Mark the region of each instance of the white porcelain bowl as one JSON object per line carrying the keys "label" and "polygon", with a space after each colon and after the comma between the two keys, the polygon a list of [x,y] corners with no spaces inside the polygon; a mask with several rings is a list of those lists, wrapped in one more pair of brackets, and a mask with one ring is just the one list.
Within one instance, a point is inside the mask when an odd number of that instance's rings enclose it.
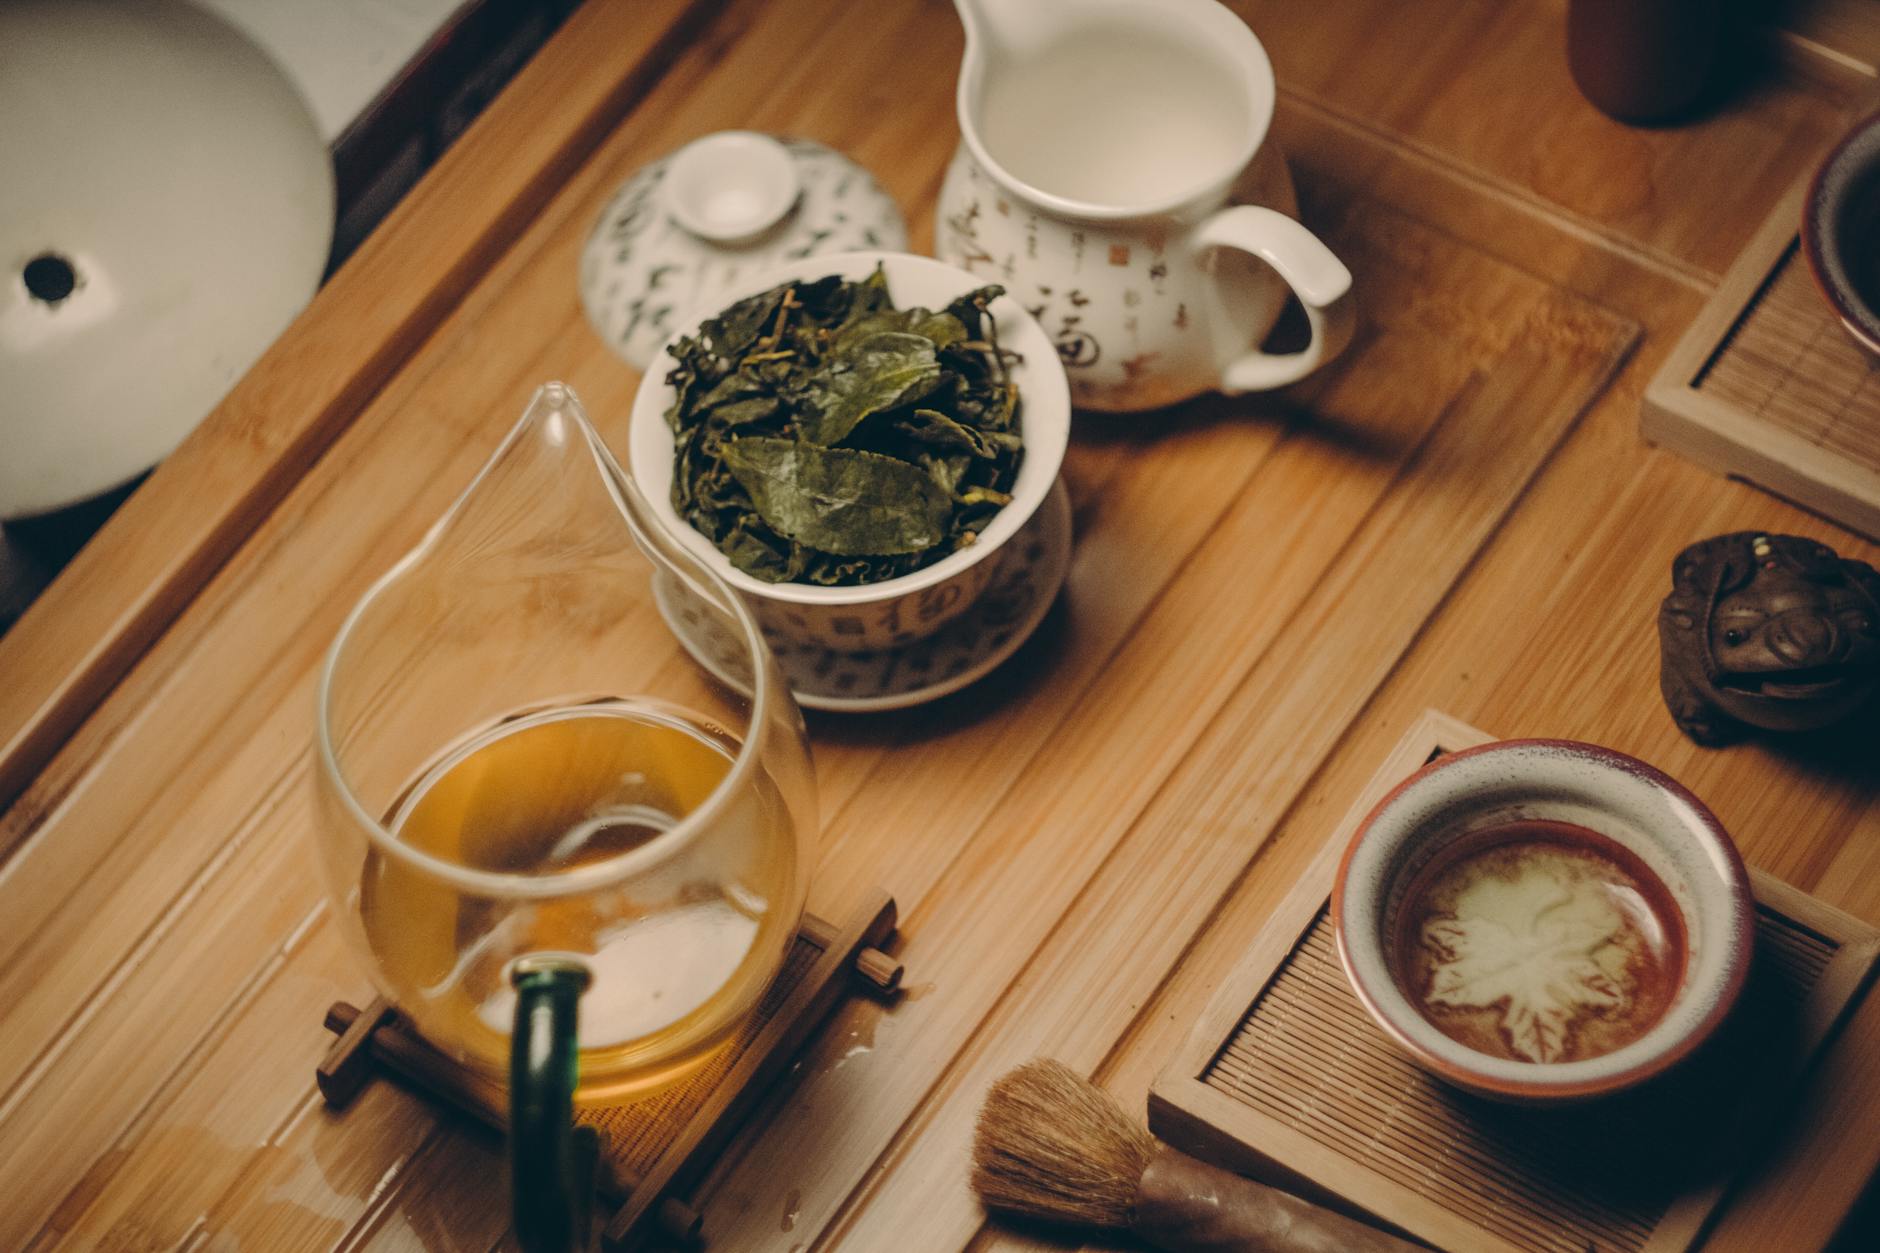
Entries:
{"label": "white porcelain bowl", "polygon": [[[1335,878],[1332,912],[1339,958],[1359,1000],[1382,1028],[1420,1065],[1440,1078],[1483,1097],[1516,1103],[1545,1104],[1606,1095],[1651,1079],[1689,1054],[1723,1022],[1746,978],[1754,941],[1755,909],[1745,868],[1730,838],[1711,812],[1681,785],[1643,762],[1609,749],[1566,740],[1514,740],[1485,745],[1437,758],[1392,791],[1360,825]],[[1661,883],[1681,920],[1686,959],[1663,1011],[1640,1036],[1603,1055],[1560,1061],[1515,1060],[1477,1051],[1449,1037],[1418,1010],[1400,983],[1389,953],[1409,885],[1460,843],[1513,820],[1567,823],[1601,835],[1635,858]],[[1572,939],[1543,933],[1538,922],[1503,913],[1500,926],[1480,934],[1498,938],[1493,987],[1519,992],[1517,967],[1552,946],[1565,951]],[[1574,973],[1550,966],[1547,990],[1558,995]],[[1542,902],[1541,919],[1564,907],[1559,899]]]}
{"label": "white porcelain bowl", "polygon": [[[969,608],[990,583],[1001,547],[1035,514],[1056,479],[1068,442],[1070,407],[1068,384],[1056,351],[1040,326],[1008,296],[991,304],[1001,346],[1018,354],[1011,373],[1019,389],[1024,454],[1010,503],[1000,510],[975,543],[913,573],[871,584],[843,587],[764,582],[735,569],[719,550],[680,516],[670,501],[675,442],[665,417],[675,394],[666,377],[676,364],[669,341],[651,363],[634,401],[629,438],[629,470],[671,536],[708,563],[746,599],[768,636],[798,644],[854,652],[900,647],[935,632]],[[810,258],[769,270],[727,291],[720,308],[793,279],[814,280],[834,273],[850,280],[863,280],[883,265],[895,307],[942,308],[956,297],[984,285],[983,279],[941,262],[904,253],[857,252]]]}

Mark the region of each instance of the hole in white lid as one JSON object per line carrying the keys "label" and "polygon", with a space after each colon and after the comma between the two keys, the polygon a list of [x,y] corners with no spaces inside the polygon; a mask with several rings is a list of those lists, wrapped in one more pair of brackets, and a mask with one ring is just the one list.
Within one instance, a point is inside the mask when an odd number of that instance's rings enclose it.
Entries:
{"label": "hole in white lid", "polygon": [[49,251],[37,255],[26,263],[22,270],[22,279],[29,294],[34,298],[50,306],[55,306],[72,294],[78,284],[78,274],[69,259]]}

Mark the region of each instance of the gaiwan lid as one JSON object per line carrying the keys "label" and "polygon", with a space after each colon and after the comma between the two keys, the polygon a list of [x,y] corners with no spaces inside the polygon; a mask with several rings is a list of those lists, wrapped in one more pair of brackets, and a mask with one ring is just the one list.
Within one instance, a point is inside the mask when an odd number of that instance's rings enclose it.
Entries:
{"label": "gaiwan lid", "polygon": [[207,414],[305,304],[319,284],[332,240],[334,189],[329,155],[308,108],[287,76],[255,45],[227,22],[182,0],[0,0],[0,433],[0,519],[43,513],[117,487],[160,459]]}
{"label": "gaiwan lid", "polygon": [[781,263],[821,254],[865,250],[906,250],[906,225],[899,208],[868,171],[836,150],[810,140],[777,138],[749,131],[725,131],[706,136],[633,174],[608,202],[585,244],[580,263],[580,292],[587,319],[608,346],[635,368],[645,370],[669,335],[685,327],[691,316],[715,312],[708,302],[749,275]]}

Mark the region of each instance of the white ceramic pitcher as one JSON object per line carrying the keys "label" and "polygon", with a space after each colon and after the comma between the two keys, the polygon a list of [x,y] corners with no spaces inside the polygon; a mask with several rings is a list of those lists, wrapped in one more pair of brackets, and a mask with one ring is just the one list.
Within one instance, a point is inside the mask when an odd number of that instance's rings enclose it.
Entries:
{"label": "white ceramic pitcher", "polygon": [[[1296,204],[1284,161],[1265,139],[1275,100],[1275,80],[1264,50],[1244,22],[1213,0],[955,0],[967,32],[956,105],[962,138],[942,188],[936,244],[938,257],[1002,284],[1045,325],[1065,363],[1077,405],[1102,410],[1149,410],[1213,389],[1232,393],[1276,388],[1303,378],[1346,346],[1353,327],[1350,272],[1324,244],[1295,220]],[[1307,310],[1312,339],[1302,351],[1274,355],[1260,350],[1284,306],[1288,285]]]}

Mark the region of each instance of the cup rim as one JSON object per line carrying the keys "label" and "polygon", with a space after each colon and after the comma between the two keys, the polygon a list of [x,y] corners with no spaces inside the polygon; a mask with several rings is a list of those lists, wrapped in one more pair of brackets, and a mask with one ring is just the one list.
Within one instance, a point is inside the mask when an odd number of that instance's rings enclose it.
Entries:
{"label": "cup rim", "polygon": [[[463,891],[500,899],[542,899],[581,894],[617,885],[692,845],[757,769],[772,732],[774,690],[781,687],[776,662],[749,607],[707,567],[699,572],[719,586],[700,589],[735,618],[751,647],[753,666],[750,714],[729,769],[702,802],[671,827],[634,848],[608,858],[569,869],[530,874],[483,870],[422,850],[403,841],[361,803],[339,761],[331,730],[332,689],[342,653],[360,619],[378,596],[426,556],[493,467],[534,421],[540,408],[557,409],[575,419],[611,494],[617,497],[636,540],[663,548],[632,516],[634,498],[644,505],[644,495],[624,472],[566,384],[551,381],[537,389],[523,415],[422,539],[379,576],[353,606],[323,656],[316,682],[315,768],[324,774],[348,814],[376,849],[413,869]],[[438,758],[458,749],[461,736],[442,745]],[[690,571],[677,571],[690,582]]]}
{"label": "cup rim", "polygon": [[[1841,237],[1832,212],[1840,206],[1839,197],[1832,201],[1825,198],[1829,175],[1846,168],[1846,161],[1854,145],[1872,138],[1880,126],[1880,112],[1874,112],[1852,125],[1819,163],[1809,181],[1802,208],[1799,232],[1804,256],[1813,281],[1849,333],[1868,351],[1880,354],[1880,309],[1873,308],[1855,289],[1838,255],[1831,253],[1824,236]],[[1868,169],[1871,177],[1880,178],[1880,153],[1876,153]]]}
{"label": "cup rim", "polygon": [[668,494],[647,480],[655,471],[646,461],[652,442],[662,443],[665,483],[670,485],[671,437],[664,417],[673,389],[664,376],[675,363],[670,351],[680,337],[695,332],[699,321],[738,301],[787,281],[838,274],[852,280],[880,263],[892,288],[896,269],[923,271],[956,280],[962,293],[986,285],[985,278],[929,257],[895,251],[853,251],[813,256],[774,266],[709,298],[710,314],[688,313],[686,329],[667,338],[647,368],[635,394],[629,419],[628,469],[637,489],[668,536],[737,592],[778,602],[811,606],[852,607],[877,603],[935,587],[996,554],[1038,511],[1056,480],[1068,445],[1071,411],[1068,381],[1061,360],[1042,328],[1008,293],[993,303],[1000,323],[1017,329],[1014,340],[1028,340],[1021,366],[1025,454],[1010,502],[1000,509],[977,542],[910,573],[872,583],[832,587],[793,582],[766,583],[734,568],[722,552],[674,510]]}
{"label": "cup rim", "polygon": [[[1754,899],[1746,868],[1728,832],[1707,806],[1677,780],[1647,763],[1615,749],[1572,739],[1517,737],[1448,752],[1424,765],[1393,787],[1361,820],[1337,866],[1330,904],[1336,950],[1350,986],[1371,1019],[1422,1067],[1461,1087],[1516,1100],[1568,1100],[1605,1095],[1636,1086],[1670,1069],[1709,1039],[1733,1009],[1747,977],[1754,945]],[[1738,925],[1728,927],[1724,940],[1732,944],[1720,975],[1704,991],[1713,998],[1704,1015],[1627,1069],[1584,1077],[1547,1078],[1544,1073],[1586,1063],[1518,1063],[1542,1074],[1516,1079],[1465,1065],[1432,1050],[1392,1016],[1374,987],[1369,986],[1353,956],[1346,914],[1348,876],[1355,858],[1379,818],[1410,792],[1438,773],[1475,758],[1538,749],[1578,757],[1637,779],[1685,810],[1697,821],[1700,841],[1723,875],[1725,892]],[[1626,1048],[1649,1039],[1657,1024]],[[1498,1060],[1483,1054],[1485,1063]]]}
{"label": "cup rim", "polygon": [[1161,0],[1167,10],[1180,10],[1187,20],[1210,27],[1209,33],[1234,61],[1256,91],[1246,140],[1217,171],[1176,193],[1139,204],[1115,204],[1082,200],[1049,192],[1014,176],[1005,166],[993,158],[980,139],[977,121],[977,98],[985,76],[987,56],[978,27],[980,18],[975,4],[958,5],[967,35],[966,57],[956,84],[956,115],[963,143],[975,159],[1001,186],[1046,212],[1092,222],[1121,222],[1161,216],[1225,194],[1239,173],[1252,161],[1267,137],[1276,105],[1277,85],[1269,56],[1248,24],[1215,0]]}

